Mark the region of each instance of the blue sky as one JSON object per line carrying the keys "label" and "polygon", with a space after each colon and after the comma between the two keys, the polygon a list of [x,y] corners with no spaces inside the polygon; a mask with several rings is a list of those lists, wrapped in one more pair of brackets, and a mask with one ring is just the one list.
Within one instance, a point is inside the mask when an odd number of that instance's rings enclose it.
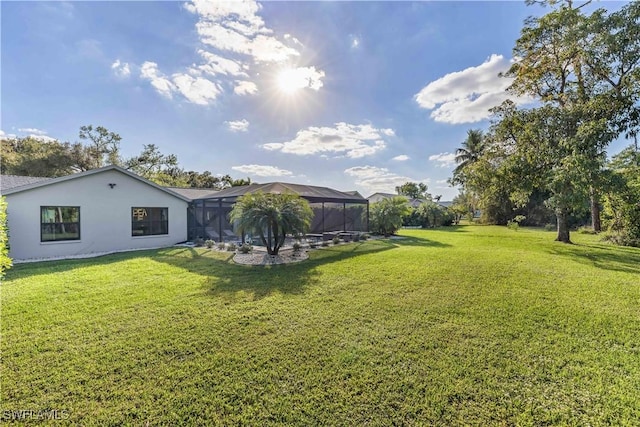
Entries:
{"label": "blue sky", "polygon": [[[544,14],[544,8],[516,2],[193,2],[1,2],[1,132],[6,135],[31,135],[75,142],[80,125],[101,125],[122,135],[121,154],[129,157],[141,151],[143,144],[156,144],[164,154],[175,154],[184,169],[247,177],[256,182],[286,181],[360,191],[365,197],[376,191],[393,192],[394,187],[408,181],[426,182],[430,192],[450,201],[458,191],[445,183],[454,166],[453,154],[471,128],[488,128],[488,108],[507,98],[504,89],[509,82],[496,76],[509,67],[513,45],[527,16]],[[606,2],[598,6],[617,9],[622,3]],[[611,145],[612,153],[626,145],[622,140]],[[521,104],[529,100],[510,98]]]}

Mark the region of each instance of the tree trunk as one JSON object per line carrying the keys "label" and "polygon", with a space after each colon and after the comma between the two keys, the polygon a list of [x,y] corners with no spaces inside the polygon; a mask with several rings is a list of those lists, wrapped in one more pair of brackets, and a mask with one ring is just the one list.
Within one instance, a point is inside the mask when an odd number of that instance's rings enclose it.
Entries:
{"label": "tree trunk", "polygon": [[268,237],[268,243],[266,246],[268,255],[274,255],[272,247],[273,238],[273,234],[272,227],[270,224],[268,227],[267,225]]}
{"label": "tree trunk", "polygon": [[570,238],[570,234],[568,224],[568,214],[566,210],[562,209],[556,209],[557,225],[557,230],[558,232],[556,240],[557,241],[565,243],[571,243]]}
{"label": "tree trunk", "polygon": [[597,233],[601,232],[601,224],[600,213],[599,198],[596,193],[594,188],[592,186],[590,189],[590,195],[591,215],[593,230]]}
{"label": "tree trunk", "polygon": [[274,221],[272,221],[271,226],[271,230],[272,234],[271,237],[273,240],[273,247],[271,252],[270,255],[278,255],[279,250],[281,245],[279,241],[279,229],[278,224]]}

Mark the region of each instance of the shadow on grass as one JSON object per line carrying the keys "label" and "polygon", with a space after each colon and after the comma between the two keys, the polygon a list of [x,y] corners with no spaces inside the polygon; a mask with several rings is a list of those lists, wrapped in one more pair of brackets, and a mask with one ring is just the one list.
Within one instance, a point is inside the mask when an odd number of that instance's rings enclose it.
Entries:
{"label": "shadow on grass", "polygon": [[581,263],[601,269],[629,273],[640,274],[640,249],[612,246],[600,244],[579,244],[567,245],[558,243],[550,248],[549,252],[554,255],[568,257]]}
{"label": "shadow on grass", "polygon": [[399,246],[429,247],[444,248],[453,246],[452,245],[433,240],[428,239],[421,237],[402,235],[398,236],[400,237],[389,239],[379,239],[382,241],[388,242],[391,244]]}
{"label": "shadow on grass", "polygon": [[399,231],[414,231],[412,230],[421,231],[429,231],[446,232],[450,233],[455,232],[469,232],[469,225],[451,225],[449,226],[441,226],[432,228],[428,227],[429,228],[412,228],[414,227],[407,228],[403,228]]}
{"label": "shadow on grass", "polygon": [[153,259],[200,275],[208,278],[205,284],[207,294],[218,296],[223,296],[240,292],[246,292],[252,294],[254,300],[259,300],[275,292],[290,294],[302,294],[305,288],[318,282],[320,273],[318,267],[335,262],[349,259],[359,256],[389,250],[397,247],[390,241],[371,241],[360,243],[353,243],[314,250],[311,250],[309,259],[301,262],[281,265],[259,266],[240,265],[233,262],[231,253],[223,259],[204,254],[193,249],[185,249],[178,252],[174,249],[161,251]]}

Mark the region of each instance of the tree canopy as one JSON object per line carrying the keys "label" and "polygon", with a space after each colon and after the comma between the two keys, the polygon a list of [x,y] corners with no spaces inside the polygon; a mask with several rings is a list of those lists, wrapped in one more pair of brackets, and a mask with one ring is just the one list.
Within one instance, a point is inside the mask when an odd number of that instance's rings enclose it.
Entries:
{"label": "tree canopy", "polygon": [[[606,169],[606,152],[612,140],[621,137],[636,137],[640,123],[640,3],[633,2],[612,13],[600,8],[587,15],[585,9],[568,1],[542,2],[553,9],[545,15],[527,20],[513,50],[514,63],[505,75],[514,79],[508,91],[520,96],[526,96],[536,103],[518,107],[509,100],[493,110],[492,125],[485,134],[472,130],[457,153],[458,165],[450,182],[461,184],[465,192],[476,196],[483,213],[501,221],[536,202],[552,209],[556,217],[558,241],[570,243],[569,229],[572,218],[580,217],[585,211],[590,212],[592,227],[598,232],[600,228],[600,209],[604,195],[610,194],[612,173]],[[544,217],[543,209],[538,209],[540,218]]]}
{"label": "tree canopy", "polygon": [[638,125],[638,104],[640,97],[640,6],[637,2],[626,5],[617,12],[609,13],[602,8],[586,16],[580,7],[574,7],[572,1],[566,1],[544,16],[527,20],[514,49],[515,62],[506,75],[515,78],[509,91],[537,99],[542,105],[523,112],[508,106],[500,108],[498,121],[508,121],[507,130],[519,163],[517,167],[522,174],[517,182],[524,183],[517,193],[521,196],[532,191],[534,178],[544,177],[536,183],[551,194],[549,201],[558,218],[558,241],[570,242],[567,218],[585,193],[590,200],[593,227],[598,232],[600,222],[599,205],[606,151],[610,142],[622,134],[635,132]]}
{"label": "tree canopy", "polygon": [[431,199],[431,194],[427,193],[428,188],[426,184],[422,183],[411,182],[407,182],[402,185],[395,187],[397,194],[409,197],[415,199]]}
{"label": "tree canopy", "polygon": [[35,137],[13,138],[3,138],[0,145],[0,154],[2,158],[2,173],[12,175],[47,177],[59,177],[112,164],[120,166],[161,185],[169,186],[222,189],[234,186],[247,185],[251,183],[251,179],[235,179],[228,175],[214,175],[210,172],[184,171],[179,165],[177,157],[173,154],[164,154],[156,144],[145,144],[140,154],[129,158],[123,158],[120,153],[121,136],[101,126],[86,125],[80,128],[79,135],[82,142],[72,143],[39,139]]}

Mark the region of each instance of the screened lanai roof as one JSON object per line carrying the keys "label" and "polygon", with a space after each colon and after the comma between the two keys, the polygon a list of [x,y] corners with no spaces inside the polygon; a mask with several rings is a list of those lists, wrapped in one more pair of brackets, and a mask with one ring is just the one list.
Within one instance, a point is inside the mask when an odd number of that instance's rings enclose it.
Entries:
{"label": "screened lanai roof", "polygon": [[216,200],[221,199],[234,199],[243,195],[259,192],[266,193],[273,193],[277,194],[290,193],[296,194],[310,202],[354,203],[359,203],[366,204],[367,200],[356,191],[350,192],[343,192],[326,187],[322,187],[278,182],[273,183],[259,184],[253,184],[228,188],[206,197],[200,199]]}
{"label": "screened lanai roof", "polygon": [[197,188],[170,187],[165,187],[172,191],[177,193],[192,200],[209,198],[215,196],[219,192],[218,190]]}

